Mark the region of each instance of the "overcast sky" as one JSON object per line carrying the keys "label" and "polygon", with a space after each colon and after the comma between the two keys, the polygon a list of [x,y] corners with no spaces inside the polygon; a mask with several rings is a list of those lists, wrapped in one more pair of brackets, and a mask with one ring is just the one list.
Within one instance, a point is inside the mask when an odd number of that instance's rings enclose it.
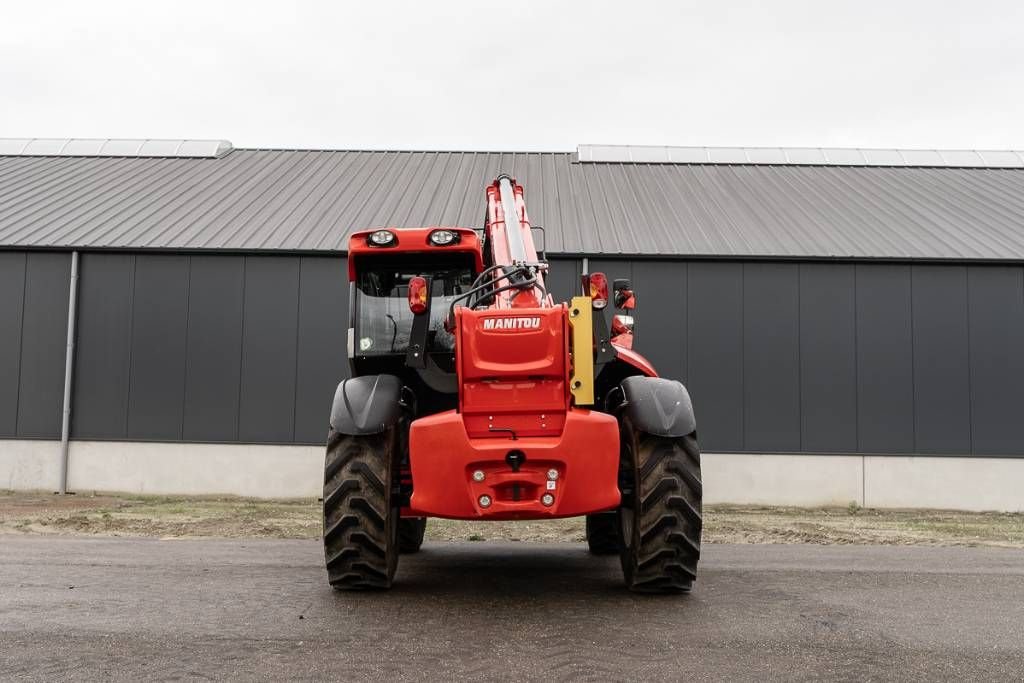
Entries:
{"label": "overcast sky", "polygon": [[511,0],[504,2],[214,2],[36,2],[6,3],[0,25],[0,137],[117,137],[226,138],[238,146],[423,149],[572,150],[578,143],[939,148],[1024,148],[1024,2],[922,1],[621,2],[566,2]]}

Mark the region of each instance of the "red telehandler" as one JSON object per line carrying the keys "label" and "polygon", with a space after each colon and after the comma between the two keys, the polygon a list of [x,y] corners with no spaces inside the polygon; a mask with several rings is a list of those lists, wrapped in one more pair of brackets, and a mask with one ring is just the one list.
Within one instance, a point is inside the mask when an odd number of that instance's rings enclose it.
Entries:
{"label": "red telehandler", "polygon": [[[352,378],[340,382],[333,401],[326,455],[323,503],[325,560],[330,584],[339,589],[389,588],[401,552],[416,552],[421,545],[427,517],[478,520],[527,520],[586,515],[587,543],[593,554],[619,554],[627,587],[643,592],[686,592],[696,577],[702,530],[700,460],[692,402],[682,383],[658,377],[652,366],[632,349],[632,317],[615,314],[610,332],[604,314],[609,301],[608,282],[603,273],[583,274],[581,295],[557,304],[544,287],[548,264],[537,254],[520,184],[503,174],[486,188],[487,208],[484,230],[445,227],[365,230],[350,236],[347,273],[351,282],[348,348]],[[628,280],[615,280],[611,299],[615,307],[631,313],[636,301]]]}

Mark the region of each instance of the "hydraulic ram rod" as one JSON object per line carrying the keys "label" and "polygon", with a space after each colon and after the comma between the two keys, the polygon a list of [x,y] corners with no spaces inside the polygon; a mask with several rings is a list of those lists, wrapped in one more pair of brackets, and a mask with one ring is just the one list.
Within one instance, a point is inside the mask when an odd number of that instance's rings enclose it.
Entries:
{"label": "hydraulic ram rod", "polygon": [[504,225],[510,258],[515,262],[527,262],[527,253],[522,233],[522,229],[516,204],[514,191],[511,178],[505,174],[498,178],[500,195],[504,217]]}

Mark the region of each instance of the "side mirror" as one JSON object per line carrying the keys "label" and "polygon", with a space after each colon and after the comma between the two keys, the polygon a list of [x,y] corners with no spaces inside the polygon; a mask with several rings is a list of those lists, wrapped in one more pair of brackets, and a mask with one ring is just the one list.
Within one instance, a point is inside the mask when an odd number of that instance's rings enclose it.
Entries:
{"label": "side mirror", "polygon": [[634,333],[633,335],[634,323],[633,316],[619,314],[612,315],[611,338],[617,346],[629,349],[633,349]]}
{"label": "side mirror", "polygon": [[634,324],[634,320],[632,316],[619,314],[614,314],[612,320],[612,328],[611,332],[612,336],[616,336],[620,334],[631,333],[633,330]]}
{"label": "side mirror", "polygon": [[631,310],[635,308],[636,304],[635,294],[632,289],[630,280],[626,279],[615,279],[613,283],[614,298],[613,301],[616,308],[623,310]]}

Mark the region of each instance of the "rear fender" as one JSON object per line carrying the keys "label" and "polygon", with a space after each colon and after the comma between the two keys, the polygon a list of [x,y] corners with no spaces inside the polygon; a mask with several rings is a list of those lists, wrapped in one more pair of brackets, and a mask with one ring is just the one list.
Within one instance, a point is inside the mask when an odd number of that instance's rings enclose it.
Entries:
{"label": "rear fender", "polygon": [[349,435],[364,435],[381,433],[398,423],[402,412],[401,394],[403,385],[397,376],[383,374],[362,376],[344,380],[338,385],[331,410],[330,425],[338,433]]}
{"label": "rear fender", "polygon": [[644,375],[657,378],[658,374],[654,367],[646,358],[629,347],[615,343],[615,339],[613,339],[612,344],[617,354],[617,358],[634,368]]}
{"label": "rear fender", "polygon": [[678,381],[655,377],[632,376],[624,379],[620,385],[623,393],[623,402],[619,408],[639,430],[658,436],[681,437],[693,433],[696,429],[696,422],[691,399],[685,387]]}

